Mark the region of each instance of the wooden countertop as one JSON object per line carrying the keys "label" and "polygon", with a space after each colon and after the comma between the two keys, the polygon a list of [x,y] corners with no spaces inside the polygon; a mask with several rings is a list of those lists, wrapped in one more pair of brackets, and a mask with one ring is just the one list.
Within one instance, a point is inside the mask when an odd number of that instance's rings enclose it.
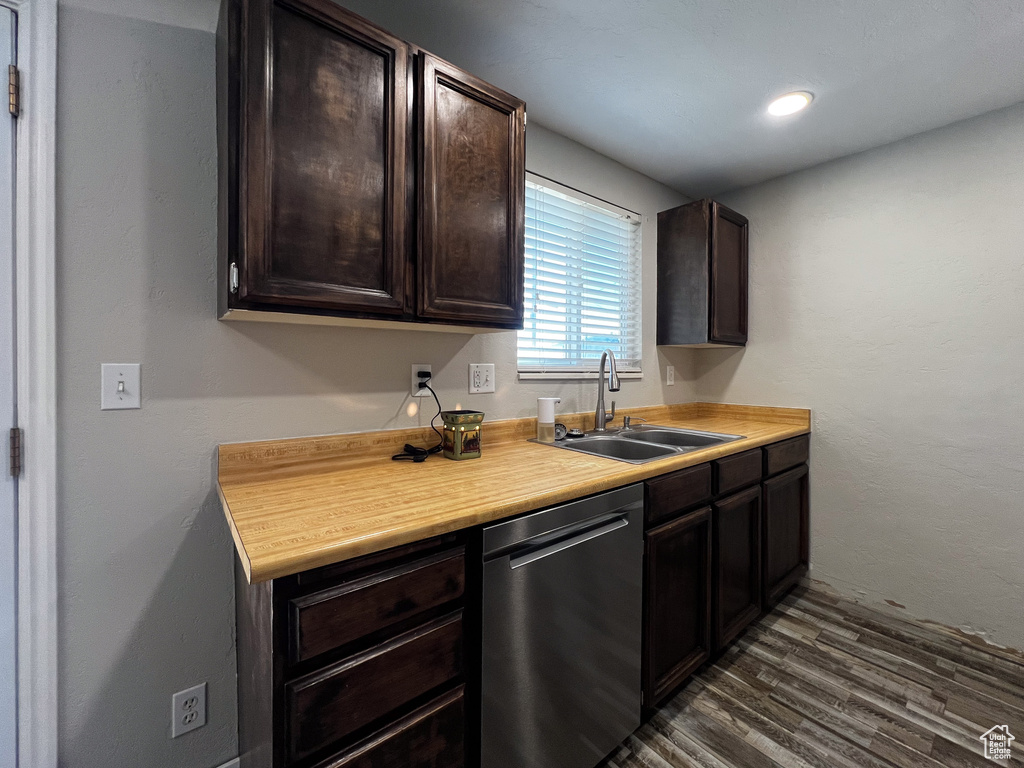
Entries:
{"label": "wooden countertop", "polygon": [[[809,410],[697,403],[622,410],[657,424],[744,435],[744,439],[645,464],[636,465],[528,442],[536,427],[534,418],[483,423],[481,458],[452,462],[437,455],[420,464],[390,460],[404,443],[431,444],[437,437],[427,428],[220,445],[217,490],[249,583],[256,583],[564,502],[809,432]],[[585,415],[558,416],[568,426],[583,426]]]}

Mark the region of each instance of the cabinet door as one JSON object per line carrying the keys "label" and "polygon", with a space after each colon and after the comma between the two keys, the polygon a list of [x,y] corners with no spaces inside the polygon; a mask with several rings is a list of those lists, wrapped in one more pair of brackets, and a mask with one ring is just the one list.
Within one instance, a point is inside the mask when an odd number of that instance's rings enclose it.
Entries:
{"label": "cabinet door", "polygon": [[804,465],[764,481],[764,606],[766,610],[774,606],[784,594],[806,574],[809,561],[809,475],[808,466]]}
{"label": "cabinet door", "polygon": [[714,542],[713,546],[714,612],[713,620],[716,650],[722,649],[734,640],[761,612],[761,490],[759,484],[748,489],[715,502],[713,512]]}
{"label": "cabinet door", "polygon": [[705,507],[651,530],[645,536],[646,564],[643,677],[643,702],[645,707],[654,707],[685,680],[708,658],[710,653],[711,557],[711,508]]}
{"label": "cabinet door", "polygon": [[710,341],[714,343],[745,344],[747,339],[748,228],[748,222],[745,217],[716,202],[711,202],[711,275],[710,298]]}
{"label": "cabinet door", "polygon": [[408,45],[327,0],[250,0],[243,4],[243,59],[246,67],[240,200],[243,246],[239,259],[239,299],[244,302],[306,306],[383,316],[401,315],[407,308],[405,285],[408,255],[405,227],[407,201]]}
{"label": "cabinet door", "polygon": [[524,102],[425,52],[419,56],[418,76],[420,132],[418,314],[421,318],[514,328],[522,328],[523,304],[525,165]]}

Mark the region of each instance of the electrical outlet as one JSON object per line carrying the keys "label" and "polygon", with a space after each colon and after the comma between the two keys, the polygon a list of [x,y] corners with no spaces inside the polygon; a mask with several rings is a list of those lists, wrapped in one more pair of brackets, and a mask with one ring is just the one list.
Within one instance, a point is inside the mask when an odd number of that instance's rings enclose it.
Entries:
{"label": "electrical outlet", "polygon": [[674,386],[675,382],[675,370],[673,365],[668,365],[666,368],[666,386]]}
{"label": "electrical outlet", "polygon": [[495,364],[469,364],[469,393],[491,393],[495,392]]}
{"label": "electrical outlet", "polygon": [[206,682],[174,694],[172,698],[172,739],[206,725]]}
{"label": "electrical outlet", "polygon": [[423,381],[430,381],[426,378],[420,378],[417,374],[421,371],[431,372],[431,365],[427,364],[413,364],[411,367],[411,395],[415,397],[429,397],[430,393],[427,389],[419,387],[419,383]]}

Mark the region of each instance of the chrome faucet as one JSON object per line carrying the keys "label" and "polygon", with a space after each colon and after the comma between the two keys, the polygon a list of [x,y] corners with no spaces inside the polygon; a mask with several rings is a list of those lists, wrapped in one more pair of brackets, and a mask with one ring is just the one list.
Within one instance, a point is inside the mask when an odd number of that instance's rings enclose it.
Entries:
{"label": "chrome faucet", "polygon": [[614,355],[610,349],[606,349],[602,354],[600,361],[598,387],[598,396],[595,414],[595,423],[594,432],[605,432],[607,423],[615,419],[615,402],[612,401],[611,413],[606,415],[604,398],[605,376],[605,370],[606,360],[608,364],[607,385],[610,392],[619,391],[620,387]]}

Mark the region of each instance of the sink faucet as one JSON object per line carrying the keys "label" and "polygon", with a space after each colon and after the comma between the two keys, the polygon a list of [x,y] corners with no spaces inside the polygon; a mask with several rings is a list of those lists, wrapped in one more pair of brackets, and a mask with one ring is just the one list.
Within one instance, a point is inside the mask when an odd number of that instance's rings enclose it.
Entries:
{"label": "sink faucet", "polygon": [[605,432],[607,423],[615,419],[615,402],[612,401],[611,413],[606,415],[604,396],[606,360],[608,364],[607,384],[609,392],[615,392],[620,390],[619,379],[616,369],[615,357],[610,349],[606,349],[602,354],[600,361],[598,387],[598,396],[595,414],[595,423],[594,432]]}

